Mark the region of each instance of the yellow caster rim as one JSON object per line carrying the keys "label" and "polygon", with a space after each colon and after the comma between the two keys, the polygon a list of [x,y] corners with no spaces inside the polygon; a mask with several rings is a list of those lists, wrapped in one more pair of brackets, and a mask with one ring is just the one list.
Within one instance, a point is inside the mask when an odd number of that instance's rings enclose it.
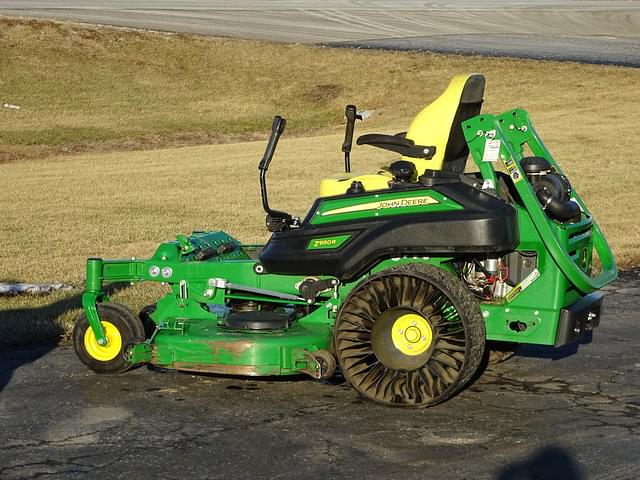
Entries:
{"label": "yellow caster rim", "polygon": [[429,323],[425,318],[418,314],[413,313],[410,313],[399,316],[392,325],[391,335],[394,346],[402,353],[409,356],[416,356],[421,354],[428,350],[432,343],[433,337],[433,331]]}
{"label": "yellow caster rim", "polygon": [[107,321],[103,321],[101,322],[107,341],[106,345],[101,345],[99,344],[91,327],[88,327],[84,336],[84,346],[87,354],[96,360],[104,362],[112,360],[120,353],[122,346],[122,337],[119,331],[115,325]]}

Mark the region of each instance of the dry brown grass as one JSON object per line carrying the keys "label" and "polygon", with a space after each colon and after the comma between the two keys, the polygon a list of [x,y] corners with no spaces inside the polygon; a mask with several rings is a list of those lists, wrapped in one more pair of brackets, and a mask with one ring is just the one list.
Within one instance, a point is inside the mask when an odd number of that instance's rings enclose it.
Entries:
{"label": "dry brown grass", "polygon": [[488,81],[487,110],[498,111],[520,105],[528,107],[543,126],[550,117],[565,126],[555,136],[564,138],[567,127],[577,135],[590,120],[612,125],[631,117],[638,102],[639,70],[576,64],[402,52],[361,51],[155,33],[47,22],[0,19],[0,57],[3,61],[0,77],[0,101],[21,105],[20,112],[0,108],[0,158],[7,159],[69,152],[140,148],[182,144],[213,143],[253,138],[261,134],[275,112],[295,120],[289,134],[330,133],[341,123],[344,104],[350,103],[379,112],[371,127],[404,125],[417,109],[442,90],[453,75],[474,70],[486,74]]}
{"label": "dry brown grass", "polygon": [[[263,142],[118,153],[48,156],[52,151],[77,150],[91,147],[134,148],[153,138],[153,146],[176,143],[260,136],[264,137],[276,112],[289,118],[290,133],[283,138],[270,175],[271,202],[276,206],[302,215],[316,196],[319,179],[341,168],[341,111],[348,101],[378,113],[359,127],[360,132],[405,130],[412,116],[444,88],[453,74],[477,70],[488,76],[485,111],[498,112],[518,105],[528,109],[540,133],[602,225],[622,267],[640,264],[640,215],[636,208],[640,168],[631,123],[637,113],[640,70],[577,64],[368,51],[341,50],[120,31],[85,29],[65,25],[18,22],[0,30],[0,53],[7,62],[0,75],[0,102],[11,101],[24,107],[18,112],[0,109],[0,153],[32,158],[0,163],[0,191],[1,219],[0,280],[81,282],[85,257],[95,255],[110,257],[151,255],[158,242],[195,229],[224,229],[246,242],[265,240],[256,166],[264,148]],[[79,291],[42,297],[0,298],[0,337],[20,342],[54,334],[69,326],[77,313]],[[394,156],[365,147],[355,150],[353,162],[357,170],[370,170]],[[137,308],[157,295],[153,288],[141,286],[122,290],[113,297]],[[317,132],[313,138],[292,138],[292,133]]]}

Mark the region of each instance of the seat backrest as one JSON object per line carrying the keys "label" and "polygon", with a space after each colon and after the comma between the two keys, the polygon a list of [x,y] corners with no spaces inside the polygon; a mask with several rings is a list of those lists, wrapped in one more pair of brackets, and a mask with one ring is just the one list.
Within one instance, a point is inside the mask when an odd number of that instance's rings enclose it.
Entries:
{"label": "seat backrest", "polygon": [[435,155],[430,159],[422,159],[403,156],[403,159],[415,163],[418,174],[422,174],[425,169],[444,170],[459,173],[464,171],[469,152],[460,123],[479,114],[482,105],[485,82],[484,76],[477,74],[467,74],[454,77],[445,91],[437,99],[422,110],[413,120],[405,136],[417,145],[436,146]]}

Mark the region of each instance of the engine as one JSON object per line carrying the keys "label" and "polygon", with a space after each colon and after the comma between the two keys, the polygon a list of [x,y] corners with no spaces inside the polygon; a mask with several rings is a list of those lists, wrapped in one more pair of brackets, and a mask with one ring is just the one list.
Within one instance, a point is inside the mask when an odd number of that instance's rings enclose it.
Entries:
{"label": "engine", "polygon": [[537,254],[533,252],[523,252],[515,251],[503,256],[497,257],[490,257],[481,260],[477,259],[468,260],[461,265],[460,273],[463,280],[476,297],[484,301],[490,301],[494,299],[508,298],[510,294],[512,295],[519,289],[523,289],[539,275],[537,268]]}

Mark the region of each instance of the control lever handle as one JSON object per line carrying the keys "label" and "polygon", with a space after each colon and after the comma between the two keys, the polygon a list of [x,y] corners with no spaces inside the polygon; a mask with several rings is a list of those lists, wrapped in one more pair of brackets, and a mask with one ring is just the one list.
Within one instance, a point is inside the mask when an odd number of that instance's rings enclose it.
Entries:
{"label": "control lever handle", "polygon": [[345,134],[345,138],[342,147],[342,152],[347,153],[351,151],[353,140],[354,129],[356,118],[356,105],[347,105],[345,109],[346,125]]}
{"label": "control lever handle", "polygon": [[273,120],[271,134],[264,154],[259,164],[259,169],[263,171],[267,171],[274,154],[279,139],[286,127],[286,119],[276,115]]}
{"label": "control lever handle", "polygon": [[270,231],[281,231],[293,224],[291,215],[287,213],[271,209],[269,205],[268,198],[266,180],[266,174],[275,151],[279,139],[285,129],[286,124],[286,120],[279,116],[275,116],[273,120],[271,134],[264,154],[259,164],[261,193],[263,208],[267,214],[267,225]]}
{"label": "control lever handle", "polygon": [[342,147],[342,152],[344,153],[345,171],[346,173],[350,173],[351,169],[350,162],[350,154],[352,146],[355,122],[358,117],[355,105],[350,104],[346,106],[345,111],[346,122],[345,133],[345,138]]}

